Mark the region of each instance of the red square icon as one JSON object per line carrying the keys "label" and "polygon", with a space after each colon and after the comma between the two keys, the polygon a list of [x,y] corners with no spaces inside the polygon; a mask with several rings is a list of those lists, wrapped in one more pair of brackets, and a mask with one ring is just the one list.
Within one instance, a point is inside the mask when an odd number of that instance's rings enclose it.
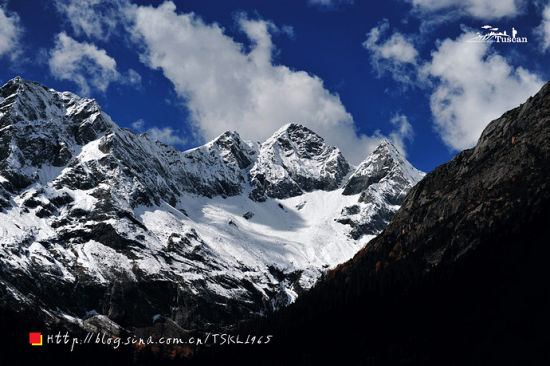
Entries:
{"label": "red square icon", "polygon": [[29,335],[29,343],[34,346],[42,346],[42,336],[40,332],[30,332]]}

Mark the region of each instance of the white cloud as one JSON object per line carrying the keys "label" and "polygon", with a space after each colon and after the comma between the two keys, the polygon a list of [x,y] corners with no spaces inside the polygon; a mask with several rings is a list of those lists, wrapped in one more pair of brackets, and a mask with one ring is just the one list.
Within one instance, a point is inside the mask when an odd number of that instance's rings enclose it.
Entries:
{"label": "white cloud", "polygon": [[542,51],[546,51],[550,50],[550,4],[547,4],[543,11],[543,16],[541,24],[535,29],[535,33],[539,36],[542,42],[541,47]]}
{"label": "white cloud", "polygon": [[124,12],[120,12],[121,8],[127,4],[127,0],[55,0],[54,4],[59,13],[65,17],[64,19],[71,27],[74,33],[78,36],[84,35],[89,38],[95,38],[103,40],[107,40],[123,19]]}
{"label": "white cloud", "polygon": [[515,68],[503,57],[491,51],[489,43],[471,43],[466,41],[474,37],[474,33],[466,33],[455,40],[445,39],[433,53],[431,61],[423,65],[422,70],[425,76],[433,81],[434,89],[431,96],[430,104],[436,127],[446,145],[455,150],[459,150],[473,146],[488,123],[508,110],[517,106],[539,90],[543,83],[538,76],[521,67]]}
{"label": "white cloud", "polygon": [[183,145],[187,143],[187,139],[179,136],[180,132],[170,127],[166,127],[160,128],[156,127],[150,128],[144,131],[145,124],[144,120],[140,118],[132,123],[131,122],[131,126],[135,132],[140,133],[144,132],[151,136],[152,140],[157,140],[169,145]]}
{"label": "white cloud", "polygon": [[183,137],[178,136],[179,131],[174,130],[169,127],[165,127],[161,129],[156,127],[151,128],[146,131],[154,140],[157,140],[169,145],[182,145],[186,143],[186,139],[182,138]]}
{"label": "white cloud", "polygon": [[380,77],[386,71],[390,73],[394,79],[406,83],[410,83],[414,78],[410,75],[415,72],[418,60],[418,52],[414,46],[412,40],[408,37],[398,32],[394,32],[388,39],[382,40],[388,32],[389,28],[389,23],[387,19],[385,19],[367,33],[367,38],[362,45],[371,53],[371,64]]}
{"label": "white cloud", "polygon": [[142,60],[152,68],[160,69],[173,84],[178,95],[185,99],[198,132],[208,140],[228,130],[236,130],[248,139],[263,140],[285,123],[292,122],[302,123],[326,138],[329,143],[340,147],[348,159],[353,162],[361,161],[375,146],[380,137],[357,136],[352,116],[347,112],[338,95],[332,93],[325,88],[320,78],[303,71],[296,71],[282,65],[273,65],[272,58],[274,48],[269,31],[275,27],[272,23],[262,20],[250,20],[242,16],[238,19],[240,28],[252,43],[248,48],[227,36],[218,24],[204,24],[201,18],[191,13],[179,15],[173,2],[166,2],[156,8],[149,6],[132,7],[135,24],[132,30],[137,42],[146,46],[142,54]]}
{"label": "white cloud", "polygon": [[288,25],[284,25],[280,27],[280,31],[285,34],[291,39],[294,39],[295,37],[294,29],[292,26]]}
{"label": "white cloud", "polygon": [[20,36],[22,33],[23,29],[20,23],[19,16],[15,13],[7,12],[0,4],[0,57],[8,55],[13,59],[19,54],[18,49]]}
{"label": "white cloud", "polygon": [[[466,32],[456,40],[448,39],[438,43],[437,49],[432,51],[430,60],[424,61],[420,60],[417,51],[407,37],[395,32],[384,42],[380,42],[381,34],[387,33],[388,25],[385,21],[368,33],[364,45],[371,53],[372,65],[379,70],[380,75],[385,71],[389,71],[394,79],[406,85],[416,85],[426,89],[431,93],[430,102],[434,125],[446,145],[453,150],[461,150],[473,146],[488,123],[508,110],[517,106],[540,89],[542,82],[538,76],[521,67],[514,67],[503,57],[491,50],[491,43],[469,42],[476,34]],[[393,122],[400,121],[398,130],[390,133],[390,137],[398,141],[407,140],[407,121],[397,117]]]}
{"label": "white cloud", "polygon": [[392,142],[402,154],[406,155],[405,141],[413,141],[414,132],[412,126],[409,122],[406,116],[402,114],[395,114],[390,121],[391,124],[397,128],[394,131],[390,133],[390,138]]}
{"label": "white cloud", "polygon": [[104,93],[112,82],[118,82],[124,84],[137,86],[141,85],[141,75],[132,69],[122,74],[118,72],[115,59],[108,55],[105,50],[99,49],[96,45],[85,42],[79,42],[68,36],[66,33],[62,32],[57,35],[54,48],[49,53],[49,68],[52,75],[59,79],[73,81],[78,85],[80,93],[84,96],[89,96],[93,88]]}
{"label": "white cloud", "polygon": [[497,19],[507,17],[512,17],[518,15],[522,12],[526,0],[405,0],[413,5],[413,9],[419,13],[436,12],[455,12],[460,15],[468,15],[480,19]]}
{"label": "white cloud", "polygon": [[130,68],[127,71],[123,76],[122,74],[120,81],[124,84],[138,86],[142,85],[141,84],[142,78],[140,74],[136,71]]}
{"label": "white cloud", "polygon": [[139,119],[131,123],[132,128],[138,132],[140,132],[142,131],[145,124],[144,120],[143,119]]}
{"label": "white cloud", "polygon": [[76,41],[63,32],[57,35],[55,46],[50,52],[49,68],[52,75],[58,79],[74,81],[79,87],[81,95],[89,95],[92,87],[103,92],[105,92],[110,83],[119,79],[119,74],[116,68],[116,61],[106,53],[104,49],[99,49],[94,45],[89,43]]}

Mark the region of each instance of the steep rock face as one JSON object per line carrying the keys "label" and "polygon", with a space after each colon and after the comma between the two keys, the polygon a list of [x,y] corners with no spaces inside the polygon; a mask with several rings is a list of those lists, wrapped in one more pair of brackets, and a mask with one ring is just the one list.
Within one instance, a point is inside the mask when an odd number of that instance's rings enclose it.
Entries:
{"label": "steep rock face", "polygon": [[547,202],[550,196],[549,166],[550,132],[550,84],[546,84],[540,91],[519,107],[507,112],[501,117],[491,122],[485,129],[474,148],[466,150],[456,155],[450,162],[435,169],[410,191],[385,233],[361,253],[359,257],[371,251],[389,254],[386,242],[399,242],[404,254],[412,251],[423,252],[423,260],[427,269],[444,261],[454,261],[469,251],[474,249],[488,236],[496,230],[511,225],[516,228],[521,226],[522,221],[528,222],[542,207],[543,202]]}
{"label": "steep rock face", "polygon": [[18,77],[13,79],[0,89],[0,96],[2,100],[0,104],[0,177],[0,194],[4,197],[0,202],[0,207],[6,207],[9,194],[17,192],[44,177],[54,174],[74,156],[78,154],[82,145],[96,139],[113,126],[111,119],[101,111],[95,100],[82,98],[68,92],[60,93],[49,89],[37,83],[27,82]]}
{"label": "steep rock face", "polygon": [[[246,176],[242,170],[250,165],[256,154],[255,150],[240,139],[238,133],[226,133],[205,145],[182,153],[174,148],[152,140],[146,134],[137,136],[133,132],[118,128],[113,128],[102,139],[86,148],[92,157],[103,156],[100,160],[104,171],[93,181],[100,182],[101,176],[111,172],[112,177],[122,174],[115,179],[120,180],[119,189],[129,190],[131,206],[154,203],[158,205],[160,201],[174,202],[184,191],[208,197],[219,195],[232,196],[240,194],[245,186]],[[72,172],[85,174],[74,175],[69,179],[64,179],[59,183],[67,185],[90,181],[84,170],[74,164]],[[79,163],[89,161],[85,156]]]}
{"label": "steep rock face", "polygon": [[216,195],[221,195],[232,196],[242,193],[247,181],[247,171],[256,159],[258,154],[258,148],[255,144],[244,141],[237,132],[226,132],[207,144],[183,153],[185,159],[183,169],[189,177],[189,185],[203,188],[198,188],[193,192],[210,197]]}
{"label": "steep rock face", "polygon": [[377,234],[385,228],[401,204],[406,194],[425,175],[410,164],[390,141],[384,139],[380,144],[358,167],[345,184],[343,188],[343,195],[351,195],[360,194],[356,204],[344,208],[337,220],[352,227],[351,234],[354,238],[358,238],[365,234]]}
{"label": "steep rock face", "polygon": [[271,137],[261,146],[258,159],[250,171],[250,182],[252,189],[250,196],[253,200],[261,201],[265,200],[267,196],[275,198],[285,198],[297,196],[304,192],[315,190],[332,190],[337,188],[350,169],[349,165],[339,150],[335,147],[326,145],[322,138],[304,126],[297,124],[289,124],[284,126]]}
{"label": "steep rock face", "polygon": [[[129,180],[142,179],[140,186],[150,188],[146,195],[137,186],[135,195],[147,196],[158,204],[159,198],[169,202],[182,192],[190,192],[207,196],[241,194],[247,178],[243,170],[249,166],[257,155],[257,148],[243,141],[237,133],[227,132],[204,146],[182,153],[171,147],[152,140],[146,135],[138,136],[126,130],[118,128],[93,99],[81,98],[69,92],[60,93],[33,82],[29,82],[17,77],[2,87],[0,92],[2,99],[0,106],[1,123],[0,128],[0,174],[3,178],[0,183],[4,199],[8,192],[14,193],[40,180],[44,182],[58,174],[70,162],[71,170],[60,177],[57,184],[75,188],[97,186],[109,172],[124,173],[126,177],[124,184]],[[147,172],[161,173],[156,176]],[[79,155],[81,159],[72,159]]]}

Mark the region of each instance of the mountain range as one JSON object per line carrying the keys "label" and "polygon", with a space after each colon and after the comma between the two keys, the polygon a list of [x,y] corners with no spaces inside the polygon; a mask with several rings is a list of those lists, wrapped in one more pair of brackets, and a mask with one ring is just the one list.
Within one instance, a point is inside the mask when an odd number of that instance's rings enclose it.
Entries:
{"label": "mountain range", "polygon": [[308,128],[295,122],[283,126],[264,142],[248,142],[231,130],[199,147],[182,152],[142,134],[117,126],[93,99],[82,98],[70,92],[60,92],[17,77],[0,87],[0,306],[5,310],[29,314],[47,325],[63,324],[82,329],[108,329],[111,334],[148,328],[159,322],[182,332],[186,329],[230,327],[244,319],[265,315],[293,303],[329,269],[353,257],[386,227],[409,191],[424,176],[386,139],[357,167],[350,166],[340,151]]}
{"label": "mountain range", "polygon": [[[327,145],[319,135],[299,124],[287,124],[263,143],[244,141],[236,132],[228,132],[198,148],[183,152],[118,126],[92,101],[16,78],[0,88],[0,304],[1,344],[12,344],[20,359],[24,351],[33,364],[49,357],[59,363],[95,364],[100,356],[119,363],[172,364],[183,362],[194,365],[333,365],[536,365],[549,363],[550,253],[548,220],[550,212],[550,83],[521,105],[488,124],[475,147],[463,151],[426,175],[413,168],[390,142],[385,140],[360,164],[353,168],[336,148]],[[110,351],[96,347],[84,348],[81,353],[59,355],[55,348],[36,349],[13,341],[27,337],[30,330],[59,329],[117,334],[182,336],[221,328],[234,334],[271,334],[273,341],[268,345],[213,347],[156,347]]]}

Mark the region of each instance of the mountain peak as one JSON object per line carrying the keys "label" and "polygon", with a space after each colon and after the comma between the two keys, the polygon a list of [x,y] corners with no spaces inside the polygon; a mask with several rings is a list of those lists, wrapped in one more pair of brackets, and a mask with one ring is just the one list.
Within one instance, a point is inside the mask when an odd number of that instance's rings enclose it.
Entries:
{"label": "mountain peak", "polygon": [[293,122],[291,122],[285,124],[278,129],[273,135],[278,135],[282,133],[289,132],[297,130],[304,130],[314,133],[310,129],[306,127],[301,124]]}
{"label": "mountain peak", "polygon": [[403,153],[394,145],[392,141],[386,138],[383,138],[378,145],[373,151],[372,154],[386,154],[391,156],[395,159],[398,159],[399,157],[403,157]]}
{"label": "mountain peak", "polygon": [[290,123],[283,126],[261,145],[259,157],[256,163],[250,172],[250,181],[253,188],[249,197],[255,200],[265,200],[266,196],[278,198],[285,198],[300,195],[301,193],[318,189],[325,190],[336,189],[343,178],[348,172],[350,167],[338,148],[326,144],[324,139],[308,128],[300,124]]}
{"label": "mountain peak", "polygon": [[240,138],[240,136],[238,132],[236,131],[227,130],[216,138],[217,139],[224,137],[231,138]]}
{"label": "mountain peak", "polygon": [[16,76],[0,87],[0,97],[6,99],[10,97],[14,97],[21,92],[24,85],[28,85],[32,83],[25,80],[19,76]]}
{"label": "mountain peak", "polygon": [[37,82],[24,79],[20,76],[16,76],[3,85],[0,89],[0,96],[7,98],[13,95],[22,95],[32,93],[36,94],[42,92],[50,92],[54,91],[47,88],[47,87]]}
{"label": "mountain peak", "polygon": [[17,85],[28,82],[28,81],[24,79],[20,76],[15,76],[15,77],[11,79],[2,86],[2,88],[9,85]]}
{"label": "mountain peak", "polygon": [[240,135],[235,131],[226,131],[199,149],[203,148],[216,150],[216,153],[224,160],[225,164],[234,165],[238,166],[239,169],[243,169],[251,165],[258,152],[255,145],[242,139]]}
{"label": "mountain peak", "polygon": [[271,137],[267,139],[263,145],[284,144],[283,140],[288,140],[295,143],[301,143],[309,140],[315,143],[315,144],[324,145],[324,139],[316,133],[303,125],[295,123],[287,123],[277,130]]}
{"label": "mountain peak", "polygon": [[401,182],[407,186],[416,184],[425,174],[412,166],[399,151],[391,141],[384,138],[373,152],[360,164],[344,186],[344,195],[351,195],[360,193],[366,191],[370,185],[390,180],[395,180]]}
{"label": "mountain peak", "polygon": [[391,148],[397,150],[397,149],[393,143],[387,138],[382,138],[380,141],[380,142],[375,150],[379,148]]}
{"label": "mountain peak", "polygon": [[[96,139],[115,126],[109,117],[102,112],[98,104],[92,99],[85,99],[68,92],[61,93],[35,82],[28,81],[16,76],[0,88],[0,138],[3,154],[0,154],[0,166],[5,167],[0,173],[10,182],[9,190],[14,191],[44,178],[42,167],[63,167],[80,151],[82,146]],[[9,163],[15,161],[19,164]]]}
{"label": "mountain peak", "polygon": [[5,83],[1,88],[8,87],[11,85],[18,85],[24,81],[20,76],[16,76]]}
{"label": "mountain peak", "polygon": [[[278,158],[275,156],[282,154],[286,157],[294,155],[296,159],[305,161],[314,160],[325,160],[329,154],[341,154],[339,149],[333,146],[327,145],[322,137],[310,129],[300,124],[294,123],[288,123],[278,130],[262,144],[261,149],[271,156]],[[268,153],[266,152],[274,150]]]}
{"label": "mountain peak", "polygon": [[233,141],[234,142],[241,143],[239,142],[243,140],[242,139],[238,132],[229,130],[221,134],[212,140],[211,139],[211,143],[222,144]]}
{"label": "mountain peak", "polygon": [[352,227],[351,235],[355,238],[380,232],[385,228],[402,202],[406,194],[425,174],[414,168],[388,139],[383,139],[377,147],[356,169],[345,184],[342,195],[359,195],[358,202],[352,206],[346,207],[337,220]]}
{"label": "mountain peak", "polygon": [[101,112],[101,108],[95,99],[86,98],[82,98],[71,92],[58,92],[43,85],[37,82],[29,81],[17,76],[9,81],[0,88],[0,95],[2,104],[6,107],[15,108],[15,112],[23,118],[16,119],[29,121],[42,120],[51,120],[73,113],[80,113],[85,109],[92,112]]}

